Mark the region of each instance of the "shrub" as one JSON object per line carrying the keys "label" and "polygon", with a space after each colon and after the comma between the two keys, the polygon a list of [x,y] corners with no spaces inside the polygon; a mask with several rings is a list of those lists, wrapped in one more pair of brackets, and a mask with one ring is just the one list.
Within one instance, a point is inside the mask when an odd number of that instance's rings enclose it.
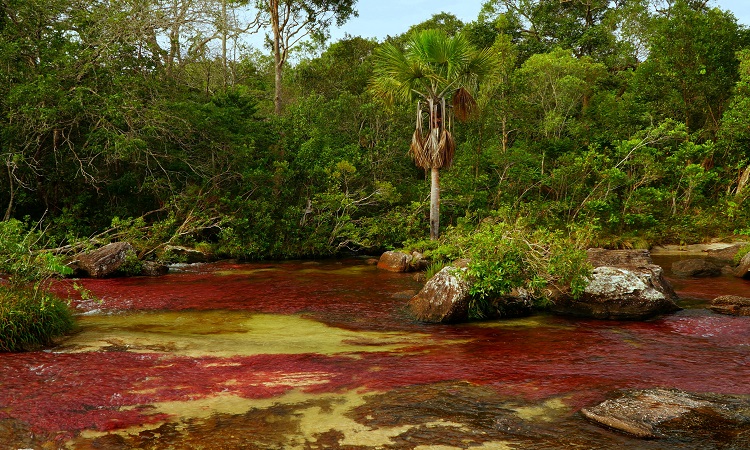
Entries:
{"label": "shrub", "polygon": [[28,230],[19,220],[0,221],[0,274],[5,274],[8,283],[0,285],[0,351],[19,351],[32,349],[52,343],[53,337],[61,335],[71,330],[74,325],[72,314],[67,304],[61,301],[44,289],[45,281],[56,275],[72,273],[71,269],[64,265],[61,260],[52,254],[41,249],[44,235],[34,230]]}
{"label": "shrub", "polygon": [[72,314],[67,304],[49,293],[36,290],[15,288],[6,286],[0,286],[0,351],[9,352],[14,352],[34,349],[52,344],[54,337],[62,335],[73,329],[74,325]]}
{"label": "shrub", "polygon": [[488,219],[471,231],[452,229],[444,234],[442,245],[433,253],[449,255],[453,258],[469,258],[466,274],[471,280],[471,301],[469,313],[471,317],[482,318],[494,299],[511,293],[515,290],[523,289],[534,299],[538,307],[544,307],[552,300],[555,289],[569,289],[573,296],[579,296],[585,288],[590,270],[585,250],[585,239],[577,239],[575,232],[550,231],[542,228],[530,229],[520,220],[513,223]]}
{"label": "shrub", "polygon": [[59,274],[69,274],[73,271],[63,264],[61,260],[53,255],[38,248],[43,238],[43,234],[26,228],[20,221],[14,220],[0,221],[0,272],[8,275],[9,281],[13,284],[20,285],[42,281]]}

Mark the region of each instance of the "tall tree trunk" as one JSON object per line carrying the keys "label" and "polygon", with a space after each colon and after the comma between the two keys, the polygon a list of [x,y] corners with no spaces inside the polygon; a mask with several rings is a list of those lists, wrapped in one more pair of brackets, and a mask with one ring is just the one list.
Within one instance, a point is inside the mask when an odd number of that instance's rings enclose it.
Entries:
{"label": "tall tree trunk", "polygon": [[228,66],[228,55],[227,42],[228,38],[227,33],[228,35],[227,27],[228,23],[227,16],[227,0],[222,0],[222,17],[221,21],[222,25],[221,35],[222,49],[222,59],[223,81],[223,88],[226,89],[227,88],[228,80],[227,72]]}
{"label": "tall tree trunk", "polygon": [[430,236],[431,240],[437,240],[439,237],[439,205],[440,201],[439,194],[439,169],[435,167],[431,167],[431,184],[430,207]]}
{"label": "tall tree trunk", "polygon": [[274,55],[275,65],[275,81],[274,100],[275,114],[280,115],[282,111],[282,94],[281,90],[282,82],[282,64],[280,53],[277,48]]}
{"label": "tall tree trunk", "polygon": [[283,7],[278,0],[271,0],[269,3],[270,9],[271,23],[273,35],[273,45],[274,61],[275,81],[274,100],[275,114],[280,116],[282,108],[282,95],[281,91],[282,85],[282,73],[285,56],[282,52],[286,50],[282,48],[281,26],[280,8]]}

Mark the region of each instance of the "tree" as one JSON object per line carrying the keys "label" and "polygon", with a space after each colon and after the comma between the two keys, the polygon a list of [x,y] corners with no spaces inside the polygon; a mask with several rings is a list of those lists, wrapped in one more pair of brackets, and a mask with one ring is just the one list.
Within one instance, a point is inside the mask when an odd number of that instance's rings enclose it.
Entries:
{"label": "tree", "polygon": [[494,63],[490,50],[477,51],[462,34],[449,37],[444,31],[426,30],[409,36],[403,51],[391,43],[384,44],[376,53],[375,71],[371,86],[372,93],[387,102],[401,101],[408,102],[417,98],[416,125],[410,148],[410,153],[417,166],[431,171],[430,221],[430,236],[432,240],[439,238],[439,169],[451,166],[455,150],[455,143],[452,133],[452,123],[454,114],[459,120],[467,120],[476,103],[471,92],[476,89],[481,78],[492,70]]}
{"label": "tree", "polygon": [[600,61],[608,58],[615,48],[615,26],[607,17],[617,4],[607,0],[489,0],[483,4],[480,14],[480,19],[486,22],[493,18],[500,31],[510,34],[519,46],[520,53],[526,58],[535,53],[542,53],[560,47],[572,49],[576,56],[590,56]]}
{"label": "tree", "polygon": [[739,62],[735,53],[746,45],[745,38],[733,15],[717,8],[701,8],[701,2],[690,2],[686,0],[675,0],[653,20],[648,59],[639,66],[635,74],[634,88],[641,98],[652,104],[654,109],[664,117],[680,118],[691,133],[700,132],[703,138],[713,139],[716,135],[722,115],[729,104],[732,88],[738,79]]}
{"label": "tree", "polygon": [[589,57],[575,58],[569,50],[557,49],[549,53],[535,54],[523,64],[518,73],[525,85],[525,100],[527,113],[530,117],[529,134],[539,133],[546,139],[561,139],[570,128],[575,118],[580,115],[582,108],[585,108],[592,91],[595,80],[605,73],[605,65],[593,62]]}
{"label": "tree", "polygon": [[355,0],[255,0],[255,6],[258,11],[256,22],[259,27],[272,28],[266,36],[271,45],[274,59],[275,86],[274,95],[275,114],[280,114],[282,109],[282,78],[284,66],[289,56],[290,50],[305,37],[312,35],[320,40],[325,37],[328,29],[333,22],[340,26],[350,17],[358,15],[354,9]]}

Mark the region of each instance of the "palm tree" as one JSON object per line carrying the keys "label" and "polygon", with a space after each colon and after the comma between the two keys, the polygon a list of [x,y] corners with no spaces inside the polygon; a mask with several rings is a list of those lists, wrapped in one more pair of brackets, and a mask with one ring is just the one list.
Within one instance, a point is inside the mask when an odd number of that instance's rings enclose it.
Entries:
{"label": "palm tree", "polygon": [[452,134],[453,116],[462,121],[468,119],[476,103],[471,93],[475,90],[481,78],[495,67],[489,49],[478,51],[460,33],[450,37],[444,32],[439,30],[426,30],[410,35],[403,51],[391,43],[385,43],[376,51],[374,76],[369,91],[387,103],[416,101],[416,124],[409,153],[417,166],[431,171],[430,222],[430,236],[432,240],[439,238],[439,170],[452,164],[456,145]]}

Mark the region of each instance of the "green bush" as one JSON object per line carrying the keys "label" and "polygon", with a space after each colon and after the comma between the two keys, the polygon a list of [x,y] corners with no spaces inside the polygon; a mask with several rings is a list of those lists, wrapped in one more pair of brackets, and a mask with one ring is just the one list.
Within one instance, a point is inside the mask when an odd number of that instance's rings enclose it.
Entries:
{"label": "green bush", "polygon": [[0,221],[0,273],[7,279],[7,284],[0,285],[0,351],[19,351],[28,350],[51,344],[53,337],[61,335],[71,330],[74,325],[72,314],[67,304],[61,301],[44,289],[45,281],[56,275],[67,274],[72,272],[59,258],[48,252],[42,250],[44,237],[43,233],[27,229],[21,222],[14,220]]}
{"label": "green bush", "polygon": [[583,293],[591,269],[584,249],[587,239],[579,236],[575,229],[567,233],[526,226],[521,220],[510,222],[487,219],[474,229],[456,228],[448,229],[441,240],[441,246],[429,252],[436,261],[463,258],[469,258],[466,274],[471,280],[471,290],[470,317],[480,318],[485,316],[494,299],[511,293],[515,290],[523,289],[534,299],[538,307],[544,307],[552,300],[556,289],[569,290],[574,297]]}
{"label": "green bush", "polygon": [[50,253],[41,250],[43,234],[26,228],[20,221],[14,220],[0,221],[0,274],[6,274],[10,283],[22,285],[33,282],[39,282],[59,274],[69,274],[73,271],[63,264],[61,260]]}
{"label": "green bush", "polygon": [[0,285],[0,351],[7,352],[15,352],[35,349],[39,347],[52,344],[54,337],[62,335],[73,329],[74,325],[74,320],[68,305],[51,294],[38,290],[15,288]]}

